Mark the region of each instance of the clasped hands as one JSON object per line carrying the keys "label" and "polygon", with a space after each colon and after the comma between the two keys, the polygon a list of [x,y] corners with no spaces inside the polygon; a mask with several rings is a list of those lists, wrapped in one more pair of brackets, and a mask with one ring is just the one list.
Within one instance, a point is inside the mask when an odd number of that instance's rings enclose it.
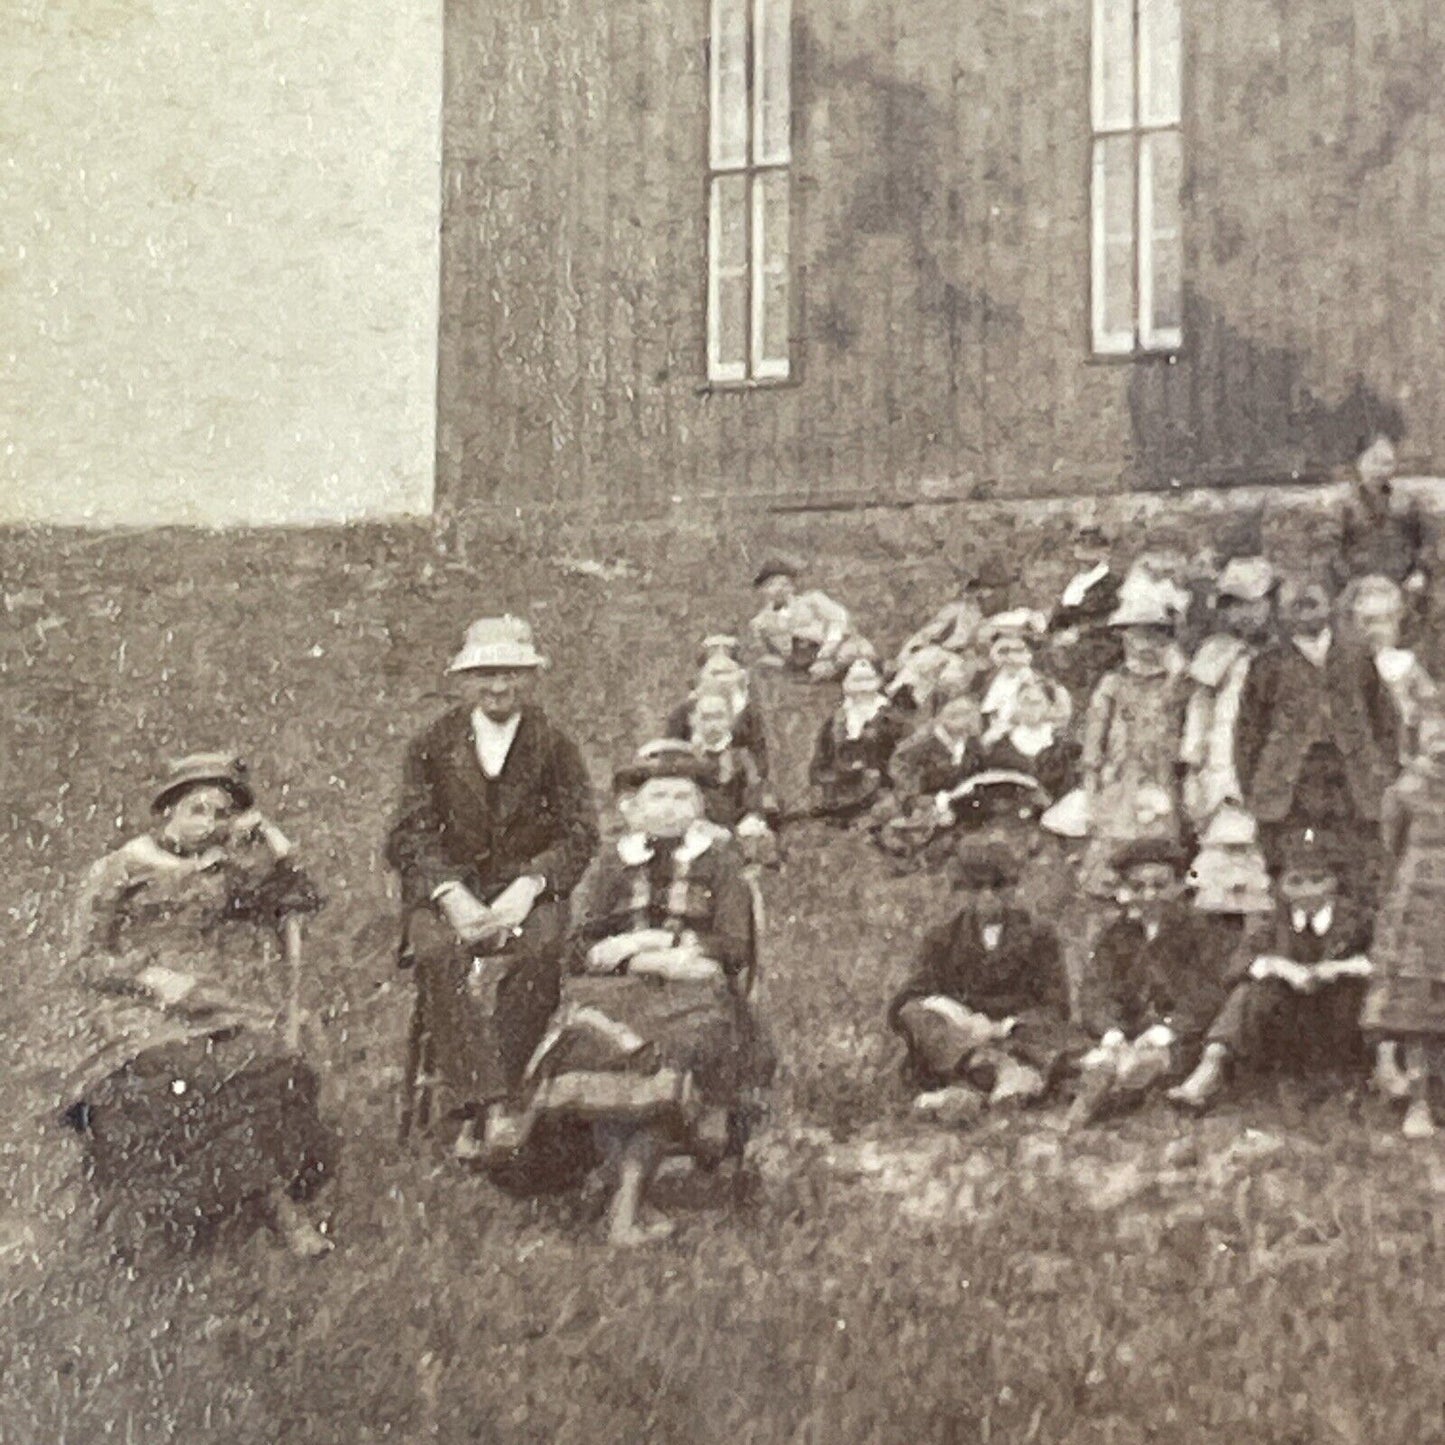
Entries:
{"label": "clasped hands", "polygon": [[438,894],[436,903],[460,940],[469,946],[485,950],[498,949],[518,933],[530,915],[544,886],[540,879],[525,876],[514,881],[489,905],[483,904],[470,889],[457,882]]}
{"label": "clasped hands", "polygon": [[685,937],[680,941],[669,929],[643,928],[605,938],[592,945],[586,956],[585,969],[590,974],[604,976],[619,973],[625,968],[629,975],[675,982],[703,982],[719,977],[721,972],[718,964],[701,953],[696,940]]}

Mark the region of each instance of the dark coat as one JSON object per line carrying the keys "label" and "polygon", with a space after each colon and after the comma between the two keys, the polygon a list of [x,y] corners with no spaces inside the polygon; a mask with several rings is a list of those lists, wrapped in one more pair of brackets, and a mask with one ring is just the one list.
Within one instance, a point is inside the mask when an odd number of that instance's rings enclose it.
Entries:
{"label": "dark coat", "polygon": [[906,718],[892,706],[886,706],[866,723],[857,739],[847,737],[841,709],[824,721],[818,733],[809,772],[810,781],[820,792],[820,811],[843,814],[864,809],[879,795],[888,776],[889,762],[907,730]]}
{"label": "dark coat", "polygon": [[692,862],[682,877],[674,864],[678,844],[655,844],[652,858],[640,864],[626,864],[613,848],[603,853],[589,871],[573,902],[574,916],[565,965],[572,974],[583,974],[587,950],[597,941],[638,929],[666,927],[694,934],[702,954],[718,963],[726,976],[733,979],[751,967],[754,951],[752,896],[742,870],[744,863],[733,842],[718,839]]}
{"label": "dark coat", "polygon": [[997,949],[985,949],[978,920],[972,908],[965,908],[947,923],[929,930],[922,941],[917,968],[893,999],[888,1014],[890,1026],[897,1030],[899,1013],[910,1001],[934,995],[948,996],[972,1010],[996,1018],[1020,1015],[1035,1010],[1044,1010],[1066,1020],[1068,1013],[1068,989],[1058,937],[1052,928],[1036,923],[1025,910],[1007,911]]}
{"label": "dark coat", "polygon": [[[735,746],[750,753],[762,780],[766,781],[769,774],[769,759],[765,725],[761,711],[751,697],[734,719],[732,732]],[[691,742],[691,701],[683,701],[668,715],[665,737]]]}
{"label": "dark coat", "polygon": [[1236,981],[1245,979],[1255,958],[1264,953],[1275,954],[1302,964],[1313,964],[1352,957],[1370,951],[1372,922],[1368,913],[1341,896],[1335,901],[1331,927],[1322,935],[1316,935],[1311,929],[1295,930],[1289,908],[1280,902],[1272,914],[1262,918],[1242,937],[1233,958],[1229,976]]}
{"label": "dark coat", "polygon": [[1357,815],[1370,822],[1378,821],[1383,793],[1398,773],[1398,713],[1367,652],[1335,637],[1322,670],[1308,661],[1291,641],[1275,645],[1261,652],[1249,669],[1241,698],[1236,738],[1236,767],[1249,809],[1262,823],[1280,822],[1288,816],[1307,753],[1315,744],[1332,744],[1344,761],[1352,800]]}
{"label": "dark coat", "polygon": [[1079,748],[1072,740],[1061,737],[1033,757],[1025,756],[1006,736],[991,744],[984,754],[984,767],[990,770],[1018,771],[1034,777],[1052,799],[1057,800],[1074,786]]}
{"label": "dark coat", "polygon": [[890,774],[900,794],[906,798],[931,797],[942,791],[950,791],[983,768],[983,757],[976,740],[971,740],[956,763],[947,745],[937,736],[934,726],[930,725],[903,740],[894,751],[890,766]]}
{"label": "dark coat", "polygon": [[1339,553],[1332,565],[1332,579],[1337,589],[1343,589],[1350,581],[1366,575],[1382,575],[1397,583],[1402,583],[1415,571],[1427,572],[1427,534],[1423,515],[1414,500],[1392,505],[1381,514],[1371,515],[1352,497],[1343,508]]}
{"label": "dark coat", "polygon": [[1117,1028],[1131,1038],[1154,1024],[1165,1024],[1184,1040],[1202,1037],[1227,997],[1226,969],[1217,932],[1185,903],[1169,908],[1152,943],[1147,940],[1142,923],[1121,915],[1098,938],[1087,970],[1080,1011],[1085,1026],[1097,1036]]}
{"label": "dark coat", "polygon": [[768,818],[777,814],[776,803],[769,793],[755,759],[748,750],[736,744],[723,752],[703,754],[706,771],[700,783],[707,820],[733,830],[746,815],[755,814]]}
{"label": "dark coat", "polygon": [[400,876],[405,909],[426,906],[438,885],[456,879],[488,902],[518,877],[535,873],[547,879],[543,902],[564,899],[572,892],[597,848],[599,832],[591,785],[577,748],[537,709],[526,708],[504,768],[496,780],[486,778],[477,757],[469,708],[457,707],[436,720],[411,745],[406,755],[401,795],[386,846],[386,859]]}

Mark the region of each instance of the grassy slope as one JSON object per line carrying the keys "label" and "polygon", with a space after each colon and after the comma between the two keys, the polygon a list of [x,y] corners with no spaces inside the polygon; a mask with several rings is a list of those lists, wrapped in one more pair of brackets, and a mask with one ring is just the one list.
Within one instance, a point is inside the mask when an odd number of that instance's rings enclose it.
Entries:
{"label": "grassy slope", "polygon": [[[377,855],[403,739],[437,708],[437,667],[470,615],[500,605],[529,610],[557,661],[546,701],[580,738],[597,775],[671,700],[696,635],[739,617],[747,595],[682,574],[603,583],[519,555],[477,558],[468,572],[429,565],[419,538],[125,539],[61,548],[6,544],[4,629],[6,986],[0,1001],[9,1124],[0,1134],[13,1204],[0,1226],[0,1442],[215,1440],[227,1442],[504,1441],[1422,1441],[1445,1438],[1437,1321],[1445,1160],[1397,1147],[1378,1116],[1339,1100],[1311,1110],[1269,1101],[1196,1127],[1151,1114],[1079,1142],[1003,1122],[968,1140],[917,1135],[898,1122],[879,1014],[921,922],[945,905],[931,880],[888,881],[852,841],[808,838],[770,888],[769,1000],[787,1065],[775,1128],[759,1147],[760,1187],[734,1212],[722,1187],[677,1180],[681,1241],[646,1258],[612,1259],[595,1244],[585,1202],[519,1202],[459,1176],[427,1148],[402,1156],[391,1143],[395,1074],[408,997],[388,958],[393,901]],[[57,943],[65,890],[78,867],[137,826],[140,782],[166,751],[234,740],[248,749],[283,825],[301,840],[334,901],[310,934],[310,1002],[328,1004],[332,1105],[348,1139],[348,1166],[331,1199],[341,1253],[300,1273],[260,1242],[134,1278],[109,1265],[87,1225],[70,1146],[25,1124],[37,1018],[59,1003]],[[850,564],[851,594],[887,641],[924,608],[938,579]]]}

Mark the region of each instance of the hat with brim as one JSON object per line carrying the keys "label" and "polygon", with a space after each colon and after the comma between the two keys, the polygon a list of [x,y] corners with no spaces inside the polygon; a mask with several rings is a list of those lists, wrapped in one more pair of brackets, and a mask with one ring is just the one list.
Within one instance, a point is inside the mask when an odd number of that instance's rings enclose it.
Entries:
{"label": "hat with brim", "polygon": [[185,793],[195,788],[208,786],[221,788],[229,794],[238,808],[245,810],[253,805],[254,795],[248,780],[248,769],[244,760],[229,754],[210,753],[190,755],[174,761],[152,795],[151,809],[158,814]]}
{"label": "hat with brim", "polygon": [[1226,564],[1220,575],[1216,589],[1217,598],[1247,602],[1259,602],[1270,596],[1278,586],[1279,579],[1269,560],[1261,556],[1235,557]]}
{"label": "hat with brim", "polygon": [[1110,861],[1114,871],[1122,876],[1139,867],[1152,866],[1165,866],[1177,875],[1182,875],[1186,868],[1187,860],[1183,850],[1173,839],[1164,837],[1153,837],[1132,840],[1115,851]]}
{"label": "hat with brim", "polygon": [[462,647],[446,670],[450,674],[496,670],[536,670],[547,668],[548,660],[536,650],[530,625],[521,618],[507,616],[479,619],[468,628]]}
{"label": "hat with brim", "polygon": [[953,874],[960,887],[977,889],[1011,887],[1017,884],[1021,875],[1020,864],[1008,849],[996,844],[965,842],[957,850],[954,860]]}
{"label": "hat with brim", "polygon": [[802,571],[801,566],[794,560],[780,556],[767,558],[758,569],[753,579],[753,587],[761,587],[772,578],[781,576],[796,580]]}
{"label": "hat with brim", "polygon": [[639,749],[631,760],[614,771],[614,789],[618,792],[633,792],[647,782],[659,779],[685,779],[699,784],[708,776],[708,765],[690,746],[676,740],[662,739],[647,743]]}

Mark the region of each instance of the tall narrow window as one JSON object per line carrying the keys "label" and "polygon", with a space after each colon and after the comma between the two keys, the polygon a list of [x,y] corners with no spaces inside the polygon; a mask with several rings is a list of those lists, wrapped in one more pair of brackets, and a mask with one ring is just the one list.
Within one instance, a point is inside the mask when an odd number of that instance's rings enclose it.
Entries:
{"label": "tall narrow window", "polygon": [[1093,0],[1092,81],[1091,315],[1093,351],[1102,355],[1173,351],[1182,344],[1183,278],[1181,219],[1181,43],[1180,0]]}
{"label": "tall narrow window", "polygon": [[708,291],[708,380],[722,382],[787,379],[790,371],[790,289],[789,242],[791,0],[711,0]]}

